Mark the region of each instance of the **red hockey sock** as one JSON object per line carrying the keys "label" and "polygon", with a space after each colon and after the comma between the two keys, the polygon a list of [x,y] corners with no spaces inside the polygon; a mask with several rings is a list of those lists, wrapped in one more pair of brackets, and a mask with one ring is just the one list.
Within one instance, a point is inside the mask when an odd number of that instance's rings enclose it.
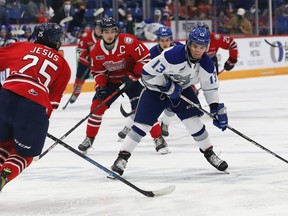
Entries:
{"label": "red hockey sock", "polygon": [[10,154],[9,152],[10,152],[13,146],[13,140],[9,140],[11,141],[0,142],[0,167],[2,166]]}
{"label": "red hockey sock", "polygon": [[33,157],[24,157],[19,155],[14,148],[10,151],[10,154],[2,166],[0,170],[0,173],[4,168],[8,168],[11,170],[11,174],[8,177],[8,182],[12,180],[16,177],[26,168],[30,165],[33,159]]}
{"label": "red hockey sock", "polygon": [[[106,105],[103,105],[93,113],[88,119],[88,121],[86,129],[86,135],[91,138],[93,138],[97,135],[100,128],[100,126],[102,122],[102,117],[104,113],[108,108]],[[91,105],[90,110],[92,112],[98,106],[100,102],[98,100],[94,100]]]}
{"label": "red hockey sock", "polygon": [[150,131],[151,136],[153,139],[157,138],[162,135],[161,127],[159,123],[157,123],[159,122],[155,123]]}
{"label": "red hockey sock", "polygon": [[[78,78],[76,77],[74,84],[74,90],[77,86],[77,89],[74,94],[74,95],[78,96],[81,92],[83,84],[85,83],[85,79],[81,81],[81,84],[80,82],[80,78]],[[79,85],[77,84],[80,83]]]}

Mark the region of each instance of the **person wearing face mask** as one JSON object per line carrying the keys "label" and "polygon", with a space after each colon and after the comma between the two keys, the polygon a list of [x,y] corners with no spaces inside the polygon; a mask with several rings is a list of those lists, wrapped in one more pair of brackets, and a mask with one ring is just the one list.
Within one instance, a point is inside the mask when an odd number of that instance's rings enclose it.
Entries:
{"label": "person wearing face mask", "polygon": [[227,30],[227,32],[231,34],[232,35],[248,35],[246,36],[252,35],[253,31],[252,30],[252,25],[250,21],[245,17],[245,9],[241,8],[240,7],[237,11],[237,16],[233,16],[228,22],[225,26]]}
{"label": "person wearing face mask", "polygon": [[58,23],[59,24],[61,20],[69,16],[71,16],[73,17],[75,13],[75,8],[71,6],[71,1],[69,0],[64,0],[63,3],[62,8],[61,6],[58,10],[54,11],[54,15],[55,16],[51,17],[50,22]]}
{"label": "person wearing face mask", "polygon": [[225,26],[227,30],[227,32],[231,35],[252,35],[252,25],[250,21],[245,17],[245,9],[241,8],[240,7],[237,11],[237,14],[231,18]]}

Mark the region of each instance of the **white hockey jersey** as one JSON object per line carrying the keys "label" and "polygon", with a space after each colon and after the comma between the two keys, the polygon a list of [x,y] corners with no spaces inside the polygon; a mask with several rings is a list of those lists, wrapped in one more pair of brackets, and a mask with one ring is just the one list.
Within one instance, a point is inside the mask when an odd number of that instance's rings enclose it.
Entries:
{"label": "white hockey jersey", "polygon": [[168,78],[169,79],[182,86],[183,89],[190,87],[193,85],[200,83],[202,89],[206,100],[209,105],[212,103],[219,103],[219,99],[218,92],[219,83],[217,77],[217,73],[213,63],[209,57],[204,53],[201,59],[195,63],[192,63],[189,59],[188,53],[186,45],[179,45],[164,50],[161,54],[153,59],[148,63],[144,65],[142,72],[142,80],[144,85],[149,89],[155,91],[162,92],[159,88],[166,86]]}

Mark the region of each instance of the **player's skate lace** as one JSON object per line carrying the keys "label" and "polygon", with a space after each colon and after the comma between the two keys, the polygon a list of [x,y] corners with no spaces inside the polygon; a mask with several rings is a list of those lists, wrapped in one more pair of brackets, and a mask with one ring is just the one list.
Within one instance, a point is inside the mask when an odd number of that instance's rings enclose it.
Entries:
{"label": "player's skate lace", "polygon": [[201,149],[200,150],[204,155],[204,156],[209,163],[213,166],[220,171],[224,171],[228,168],[228,164],[224,161],[222,160],[214,153],[213,148],[213,147],[208,148],[205,152]]}
{"label": "player's skate lace", "polygon": [[78,149],[83,152],[86,153],[87,150],[92,147],[94,140],[94,138],[88,137],[86,137],[82,143],[78,146]]}
{"label": "player's skate lace", "polygon": [[124,139],[125,139],[126,135],[128,134],[131,129],[125,126],[118,134],[119,138]]}
{"label": "player's skate lace", "polygon": [[2,190],[5,185],[6,185],[8,181],[8,177],[11,173],[11,170],[9,168],[5,168],[1,171],[0,176],[0,191]]}
{"label": "player's skate lace", "polygon": [[71,104],[74,103],[77,99],[79,95],[72,95],[72,96],[69,101]]}
{"label": "player's skate lace", "polygon": [[162,135],[165,136],[169,136],[168,125],[167,125],[162,122],[161,125]]}
{"label": "player's skate lace", "polygon": [[162,136],[158,136],[160,137],[154,139],[155,147],[156,151],[162,154],[166,154],[170,153],[170,151],[166,142]]}
{"label": "player's skate lace", "polygon": [[116,172],[120,175],[122,175],[124,172],[124,168],[125,170],[129,157],[130,159],[131,153],[124,151],[120,151],[117,158],[113,164],[111,168],[112,170]]}

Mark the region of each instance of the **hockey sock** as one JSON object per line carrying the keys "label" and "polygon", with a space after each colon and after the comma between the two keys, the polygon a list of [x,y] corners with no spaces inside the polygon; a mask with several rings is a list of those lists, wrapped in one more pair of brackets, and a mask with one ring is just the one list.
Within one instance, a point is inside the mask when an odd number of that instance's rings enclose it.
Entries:
{"label": "hockey sock", "polygon": [[[100,128],[100,126],[102,122],[102,118],[104,113],[108,108],[106,105],[102,105],[99,109],[94,112],[91,116],[89,116],[87,125],[86,129],[86,133],[87,137],[89,137],[93,138],[97,135]],[[98,100],[94,100],[92,103],[90,110],[92,111],[99,105],[99,101]]]}
{"label": "hockey sock", "polygon": [[12,180],[16,177],[26,168],[30,165],[33,159],[33,157],[25,157],[21,156],[17,153],[15,149],[12,149],[9,156],[1,167],[0,172],[5,168],[7,168],[11,170],[11,174],[8,177],[8,182]]}
{"label": "hockey sock", "polygon": [[11,139],[10,141],[0,142],[0,167],[2,166],[10,154],[9,152],[10,152],[13,146],[13,142]]}
{"label": "hockey sock", "polygon": [[160,124],[157,122],[153,125],[153,126],[150,131],[151,136],[153,139],[157,138],[162,135],[162,132]]}
{"label": "hockey sock", "polygon": [[[78,78],[76,77],[74,84],[74,89],[77,87],[77,89],[75,91],[74,95],[78,96],[81,92],[83,84],[85,83],[85,80],[82,80],[81,82],[80,78]],[[79,86],[78,84],[79,82],[80,84]],[[77,86],[78,85],[78,88]]]}

